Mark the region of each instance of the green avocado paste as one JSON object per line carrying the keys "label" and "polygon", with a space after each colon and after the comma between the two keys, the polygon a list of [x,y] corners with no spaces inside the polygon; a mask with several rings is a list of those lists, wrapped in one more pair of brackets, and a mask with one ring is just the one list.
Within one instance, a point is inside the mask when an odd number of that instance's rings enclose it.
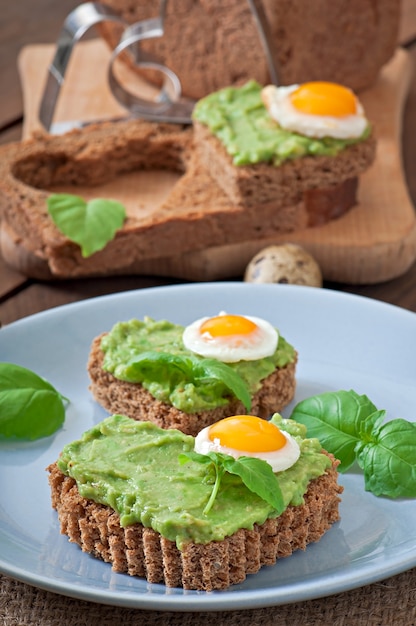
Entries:
{"label": "green avocado paste", "polygon": [[211,94],[198,101],[194,108],[193,119],[209,127],[211,131],[222,143],[233,160],[234,165],[240,166],[266,162],[277,166],[287,160],[309,155],[313,156],[320,155],[334,156],[349,145],[362,141],[369,136],[371,129],[370,124],[359,139],[312,138],[284,129],[270,116],[261,99],[261,85],[254,81],[250,81],[241,87],[227,87]]}
{"label": "green avocado paste", "polygon": [[[119,514],[121,526],[125,527],[137,523],[153,529],[169,540],[176,542],[179,549],[190,541],[203,544],[214,540],[221,541],[241,528],[252,529],[255,523],[262,524],[269,518],[277,517],[277,512],[265,501],[247,488],[239,477],[226,472],[222,478],[220,487],[212,507],[206,515],[202,512],[212,492],[214,476],[211,466],[194,462],[180,463],[179,454],[193,450],[194,438],[177,430],[164,430],[149,422],[138,422],[122,415],[112,415],[82,435],[80,439],[65,446],[57,463],[60,470],[75,480],[80,494],[86,498],[110,507]],[[290,433],[300,445],[301,455],[292,467],[276,474],[282,493],[285,506],[302,504],[309,481],[322,475],[332,463],[322,451],[318,439],[305,439],[306,427],[291,420],[284,420],[277,413],[272,419],[278,427]]]}
{"label": "green avocado paste", "polygon": [[[216,378],[204,373],[205,359],[187,350],[182,341],[184,327],[165,320],[156,321],[145,316],[143,321],[134,319],[126,322],[119,322],[102,338],[101,348],[104,353],[103,369],[109,372],[117,379],[133,383],[140,383],[157,400],[169,404],[186,413],[191,413],[215,408],[229,403],[231,392],[226,383],[226,375]],[[233,375],[237,374],[252,397],[261,386],[261,381],[272,373],[277,368],[283,367],[297,359],[295,350],[280,334],[275,354],[268,357],[253,361],[242,361],[221,365],[225,374],[231,369]],[[153,358],[156,352],[165,354],[166,358],[157,360]],[[175,357],[183,357],[187,362],[181,363],[175,362]],[[203,369],[198,372],[198,366]]]}

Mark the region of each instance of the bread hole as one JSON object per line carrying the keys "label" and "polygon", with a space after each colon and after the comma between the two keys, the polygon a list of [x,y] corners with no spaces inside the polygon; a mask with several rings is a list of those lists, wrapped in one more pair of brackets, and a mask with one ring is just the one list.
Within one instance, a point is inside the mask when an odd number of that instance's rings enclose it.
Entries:
{"label": "bread hole", "polygon": [[54,193],[70,193],[79,195],[87,201],[96,198],[114,199],[122,203],[126,209],[127,216],[131,218],[144,218],[152,215],[159,206],[166,200],[174,186],[181,176],[177,172],[162,170],[140,170],[120,175],[116,180],[94,186],[86,185],[70,185],[66,184],[54,186],[48,190]]}
{"label": "bread hole", "polygon": [[79,141],[67,151],[57,148],[58,138],[54,138],[54,146],[49,146],[43,151],[37,150],[13,162],[11,166],[11,173],[15,179],[26,186],[51,193],[66,193],[80,196],[87,201],[97,197],[117,200],[125,206],[128,217],[136,217],[141,219],[150,215],[165,201],[177,183],[185,172],[184,144],[155,139],[144,136],[121,141],[114,137],[111,145],[105,146],[98,142]]}
{"label": "bread hole", "polygon": [[58,172],[65,168],[68,160],[65,153],[55,153],[52,158],[47,154],[37,152],[32,154],[13,163],[11,167],[11,172],[14,177],[30,187],[41,189],[46,188],[54,182],[59,175]]}

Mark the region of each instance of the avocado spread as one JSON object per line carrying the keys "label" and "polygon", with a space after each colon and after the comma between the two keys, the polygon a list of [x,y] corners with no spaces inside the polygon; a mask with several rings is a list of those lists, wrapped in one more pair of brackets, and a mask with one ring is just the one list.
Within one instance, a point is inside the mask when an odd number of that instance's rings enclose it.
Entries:
{"label": "avocado spread", "polygon": [[[187,413],[210,409],[225,405],[230,401],[230,390],[221,379],[211,377],[190,379],[176,368],[172,368],[168,358],[165,363],[158,362],[157,366],[134,367],[135,360],[144,353],[156,352],[189,357],[202,364],[205,359],[186,349],[182,341],[184,327],[165,320],[157,321],[145,316],[143,321],[134,319],[126,322],[118,322],[101,341],[101,348],[104,353],[103,369],[109,372],[119,380],[141,384],[156,399]],[[295,349],[279,335],[278,347],[272,356],[253,361],[242,361],[226,364],[241,377],[252,396],[260,388],[262,380],[268,376],[278,367],[283,367],[296,359]]]}
{"label": "avocado spread", "polygon": [[269,114],[261,99],[261,87],[256,81],[250,81],[241,87],[227,87],[211,94],[198,101],[194,108],[193,119],[209,127],[211,131],[222,143],[233,160],[234,165],[240,166],[265,162],[278,166],[284,161],[308,155],[314,156],[319,155],[334,156],[349,145],[362,141],[369,136],[371,128],[369,124],[362,136],[357,139],[311,138],[282,128]]}
{"label": "avocado spread", "polygon": [[[238,476],[225,473],[212,508],[205,516],[203,510],[211,494],[214,478],[205,465],[191,461],[185,464],[179,463],[179,454],[193,450],[194,438],[177,430],[164,430],[149,422],[138,422],[121,415],[113,415],[93,427],[78,440],[65,446],[57,463],[60,470],[75,480],[80,494],[86,498],[111,507],[119,514],[121,526],[125,527],[137,523],[150,527],[169,540],[176,542],[179,549],[190,541],[203,544],[215,540],[221,541],[241,528],[252,529],[255,523],[262,524],[269,518],[277,517],[277,513],[270,505],[248,489]],[[290,468],[277,474],[285,506],[302,504],[309,481],[322,475],[332,462],[322,452],[318,439],[305,439],[306,427],[291,420],[284,420],[277,413],[272,419],[279,427],[295,437],[301,448],[300,459]]]}

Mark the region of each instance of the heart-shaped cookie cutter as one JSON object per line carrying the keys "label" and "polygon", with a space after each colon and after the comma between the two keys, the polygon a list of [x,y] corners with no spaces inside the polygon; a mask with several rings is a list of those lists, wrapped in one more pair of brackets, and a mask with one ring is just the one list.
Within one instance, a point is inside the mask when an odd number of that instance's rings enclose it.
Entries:
{"label": "heart-shaped cookie cutter", "polygon": [[[80,128],[93,122],[75,121],[52,123],[60,91],[65,79],[65,75],[74,46],[90,29],[105,21],[117,22],[124,29],[119,42],[111,54],[108,70],[108,83],[113,96],[128,111],[128,117],[136,117],[153,121],[187,124],[192,122],[192,111],[196,101],[182,97],[180,80],[176,74],[140,48],[140,41],[152,38],[163,37],[167,0],[161,0],[158,16],[129,25],[110,8],[98,2],[89,2],[81,4],[70,13],[65,20],[57,41],[55,55],[48,69],[48,74],[39,109],[39,120],[49,133],[60,133],[76,127]],[[118,78],[115,69],[118,58],[124,53],[129,53],[133,64],[142,69],[158,70],[163,76],[163,84],[154,100],[147,100],[136,95],[123,85]],[[261,0],[247,0],[257,27],[267,60],[271,82],[277,85],[278,81],[273,40],[271,36]]]}

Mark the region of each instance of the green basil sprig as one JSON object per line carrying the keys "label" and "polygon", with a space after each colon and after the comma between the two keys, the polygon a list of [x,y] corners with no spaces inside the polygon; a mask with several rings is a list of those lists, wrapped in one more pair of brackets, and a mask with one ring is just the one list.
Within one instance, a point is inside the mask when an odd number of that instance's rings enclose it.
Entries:
{"label": "green basil sprig", "polygon": [[246,487],[273,507],[279,516],[283,511],[284,507],[283,498],[278,480],[271,467],[267,462],[256,458],[242,456],[237,459],[222,453],[210,452],[206,454],[200,454],[196,452],[187,452],[179,455],[179,460],[181,464],[191,461],[213,467],[215,472],[215,482],[209,499],[203,511],[206,516],[211,509],[218,493],[223,475],[226,472],[239,476]]}
{"label": "green basil sprig", "polygon": [[104,248],[106,244],[114,238],[116,231],[122,227],[126,218],[126,212],[124,206],[117,201],[99,198],[87,202],[79,196],[70,194],[51,194],[47,200],[48,211],[53,221],[61,233],[80,246],[83,257],[87,257]]}
{"label": "green basil sprig", "polygon": [[65,417],[64,397],[48,382],[30,370],[12,363],[0,362],[0,437],[33,440],[51,435],[63,424]]}
{"label": "green basil sprig", "polygon": [[344,472],[356,461],[364,474],[365,488],[378,496],[399,497],[416,497],[416,423],[400,419],[395,419],[384,423],[386,411],[377,409],[366,395],[359,395],[354,390],[329,392],[314,396],[298,403],[293,410],[291,418],[307,426],[308,437],[317,437],[324,448],[341,461],[339,469]]}
{"label": "green basil sprig", "polygon": [[224,363],[213,359],[199,359],[188,356],[174,355],[165,352],[147,351],[135,357],[126,364],[119,365],[115,368],[114,375],[128,382],[142,382],[143,378],[158,380],[162,377],[166,377],[173,384],[178,384],[182,381],[197,383],[214,379],[221,381],[224,385],[236,398],[240,400],[249,412],[251,405],[251,396],[247,384],[236,371]]}

